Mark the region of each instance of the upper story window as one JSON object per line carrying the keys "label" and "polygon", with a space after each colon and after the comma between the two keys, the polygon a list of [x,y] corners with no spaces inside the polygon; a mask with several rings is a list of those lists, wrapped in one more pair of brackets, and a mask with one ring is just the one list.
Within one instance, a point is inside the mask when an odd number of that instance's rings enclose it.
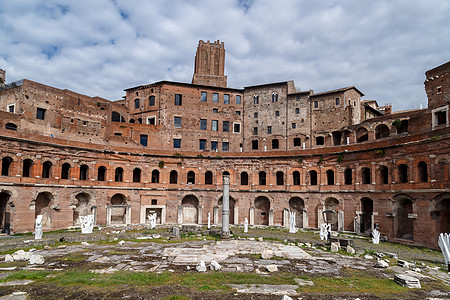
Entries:
{"label": "upper story window", "polygon": [[230,95],[228,94],[224,94],[224,104],[230,104]]}
{"label": "upper story window", "polygon": [[212,120],[212,125],[211,130],[214,131],[218,131],[218,120]]}
{"label": "upper story window", "polygon": [[43,120],[45,119],[45,115],[46,109],[40,108],[39,107],[37,108],[36,117],[38,119]]}
{"label": "upper story window", "polygon": [[319,106],[318,101],[314,101],[314,108],[318,108]]}
{"label": "upper story window", "polygon": [[219,94],[217,93],[213,93],[213,103],[218,103],[219,101]]}
{"label": "upper story window", "polygon": [[255,112],[254,114],[254,118],[258,118],[258,112]]}
{"label": "upper story window", "polygon": [[296,127],[296,123],[292,123],[291,126],[292,124],[292,129],[295,129]]}
{"label": "upper story window", "polygon": [[181,139],[173,139],[173,148],[181,148]]}
{"label": "upper story window", "polygon": [[240,133],[240,125],[242,124],[238,123],[233,123],[233,133]]}
{"label": "upper story window", "polygon": [[272,134],[272,127],[271,126],[267,126],[267,132],[268,134]]}
{"label": "upper story window", "polygon": [[206,150],[206,146],[207,140],[204,139],[200,139],[199,142],[199,150]]}
{"label": "upper story window", "polygon": [[203,92],[202,90],[201,95],[201,102],[207,102],[207,92]]}
{"label": "upper story window", "polygon": [[300,109],[299,108],[295,108],[295,114],[299,114],[300,113]]}
{"label": "upper story window", "polygon": [[140,135],[140,144],[144,146],[147,146],[148,144],[148,135]]}
{"label": "upper story window", "polygon": [[296,98],[296,101],[300,101],[301,99],[300,95],[299,97],[298,95]]}
{"label": "upper story window", "polygon": [[138,98],[134,100],[134,108],[137,109],[140,107],[140,99]]}
{"label": "upper story window", "polygon": [[149,97],[149,106],[154,106],[155,104],[155,96],[153,95]]}
{"label": "upper story window", "polygon": [[258,127],[254,127],[253,130],[253,135],[258,135]]}
{"label": "upper story window", "polygon": [[207,119],[200,119],[200,130],[207,130]]}
{"label": "upper story window", "polygon": [[335,103],[336,105],[340,105],[340,98],[338,97],[336,98],[335,99]]}
{"label": "upper story window", "polygon": [[182,125],[182,118],[180,117],[174,117],[174,127],[176,128],[180,128],[182,127],[181,123]]}
{"label": "upper story window", "polygon": [[241,96],[240,95],[236,95],[236,104],[241,104]]}
{"label": "upper story window", "polygon": [[229,142],[222,142],[222,151],[229,151]]}
{"label": "upper story window", "polygon": [[212,112],[214,113],[218,113],[218,109],[217,108],[213,108]]}
{"label": "upper story window", "polygon": [[147,124],[150,125],[156,125],[156,116],[150,116],[152,117],[147,117]]}
{"label": "upper story window", "polygon": [[7,106],[7,111],[10,113],[15,113],[15,104],[11,104]]}
{"label": "upper story window", "polygon": [[437,94],[443,93],[442,92],[442,86],[438,86],[440,87],[437,87]]}
{"label": "upper story window", "polygon": [[254,95],[253,98],[253,104],[259,104],[259,96],[258,95]]}
{"label": "upper story window", "polygon": [[235,115],[241,115],[241,111],[237,111],[236,110]]}
{"label": "upper story window", "polygon": [[178,106],[182,106],[182,95],[180,94],[175,94],[175,105]]}
{"label": "upper story window", "polygon": [[223,132],[229,132],[229,121],[223,121]]}
{"label": "upper story window", "polygon": [[212,151],[216,151],[218,148],[218,142],[216,141],[211,141],[211,149]]}
{"label": "upper story window", "polygon": [[273,93],[272,96],[272,103],[274,103],[278,102],[278,94],[277,93]]}
{"label": "upper story window", "polygon": [[275,116],[280,116],[280,112],[279,111],[275,111]]}

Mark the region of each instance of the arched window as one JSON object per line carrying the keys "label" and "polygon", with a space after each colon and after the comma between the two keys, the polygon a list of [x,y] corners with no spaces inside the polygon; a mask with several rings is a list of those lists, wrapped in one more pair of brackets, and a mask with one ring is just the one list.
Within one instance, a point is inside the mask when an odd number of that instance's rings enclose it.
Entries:
{"label": "arched window", "polygon": [[407,165],[404,164],[400,164],[398,167],[398,174],[399,182],[402,183],[408,183],[408,169]]}
{"label": "arched window", "polygon": [[362,184],[371,184],[371,173],[369,168],[365,167],[364,166],[361,170]]}
{"label": "arched window", "polygon": [[123,168],[119,167],[115,169],[115,182],[122,182],[123,180]]}
{"label": "arched window", "polygon": [[32,171],[33,161],[30,159],[26,159],[23,161],[23,165],[22,176],[24,177],[28,177],[32,176],[31,171]]}
{"label": "arched window", "polygon": [[273,139],[272,142],[272,149],[279,149],[279,140],[277,139]]}
{"label": "arched window", "polygon": [[141,172],[142,172],[140,168],[135,168],[133,171],[133,182],[141,182]]}
{"label": "arched window", "polygon": [[138,123],[141,124],[142,124],[142,118],[138,118]]}
{"label": "arched window", "polygon": [[345,185],[351,185],[352,183],[352,169],[348,168],[346,170],[345,168],[344,175],[344,181]]}
{"label": "arched window", "polygon": [[52,164],[50,161],[47,161],[43,163],[42,174],[42,178],[50,178],[51,174]]}
{"label": "arched window", "polygon": [[68,163],[64,163],[61,168],[61,179],[70,179],[70,175],[71,165]]}
{"label": "arched window", "polygon": [[170,184],[177,184],[178,175],[177,171],[173,170],[170,173]]}
{"label": "arched window", "polygon": [[327,184],[329,185],[333,185],[335,184],[334,175],[334,171],[332,170],[327,170],[326,172],[327,180]]}
{"label": "arched window", "polygon": [[98,173],[97,180],[100,181],[105,181],[106,177],[106,171],[107,171],[106,167],[102,166],[101,165],[98,169]]}
{"label": "arched window", "polygon": [[79,180],[88,180],[88,171],[89,167],[86,165],[81,165],[80,168]]}
{"label": "arched window", "polygon": [[152,172],[152,176],[151,183],[159,183],[159,179],[160,173],[157,169],[154,169]]}
{"label": "arched window", "polygon": [[9,173],[11,165],[13,161],[11,157],[4,157],[2,160],[2,166],[1,175],[4,176],[9,176]]}
{"label": "arched window", "polygon": [[246,172],[241,172],[241,185],[248,185],[249,181],[248,183],[248,173]]}
{"label": "arched window", "polygon": [[132,118],[128,121],[133,124],[135,123],[135,119],[133,118]]}
{"label": "arched window", "polygon": [[6,122],[5,129],[12,130],[16,131],[17,129],[17,125],[13,123],[7,123]]}
{"label": "arched window", "polygon": [[417,166],[418,176],[418,181],[421,182],[428,182],[428,176],[427,165],[425,162],[421,161],[422,162],[419,162]]}
{"label": "arched window", "polygon": [[310,172],[309,170],[310,184],[311,185],[317,185],[317,172],[315,170],[311,170]]}
{"label": "arched window", "polygon": [[125,120],[123,116],[119,113],[115,111],[113,111],[111,117],[111,121],[114,122],[125,122]]}
{"label": "arched window", "polygon": [[134,100],[134,107],[135,109],[139,109],[140,107],[140,99],[138,98]]}
{"label": "arched window", "polygon": [[278,102],[278,94],[274,92],[272,95],[272,102],[274,103]]}
{"label": "arched window", "polygon": [[315,101],[314,102],[314,108],[318,108],[319,106],[319,104],[317,100]]}
{"label": "arched window", "polygon": [[357,142],[360,143],[368,140],[368,131],[367,129],[362,127],[363,128],[359,128],[356,132]]}
{"label": "arched window", "polygon": [[378,139],[389,137],[390,133],[389,127],[388,126],[384,124],[379,124],[375,129],[375,138]]}
{"label": "arched window", "polygon": [[154,106],[155,104],[155,96],[153,95],[149,97],[149,106]]}
{"label": "arched window", "polygon": [[387,184],[389,183],[388,174],[388,167],[384,166],[380,166],[379,170],[380,172],[380,183],[383,184]]}
{"label": "arched window", "polygon": [[284,185],[284,173],[280,171],[279,170],[276,174],[276,184],[279,185]]}
{"label": "arched window", "polygon": [[293,174],[293,185],[300,185],[300,172],[298,171],[294,171]]}
{"label": "arched window", "polygon": [[195,184],[195,172],[191,171],[190,170],[187,174],[187,184]]}
{"label": "arched window", "polygon": [[213,184],[213,173],[211,171],[207,171],[205,174],[205,185],[209,185]]}
{"label": "arched window", "polygon": [[258,95],[254,95],[253,98],[253,104],[259,104],[259,96]]}
{"label": "arched window", "polygon": [[266,172],[262,171],[260,172],[259,173],[259,185],[266,185]]}

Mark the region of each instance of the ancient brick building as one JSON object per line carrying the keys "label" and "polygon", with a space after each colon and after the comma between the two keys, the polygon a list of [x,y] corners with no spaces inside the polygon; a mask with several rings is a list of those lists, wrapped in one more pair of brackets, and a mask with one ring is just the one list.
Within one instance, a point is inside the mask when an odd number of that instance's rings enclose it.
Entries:
{"label": "ancient brick building", "polygon": [[42,214],[46,231],[79,225],[78,216],[94,213],[97,224],[123,224],[146,223],[149,212],[157,212],[159,224],[205,223],[210,212],[214,223],[220,223],[222,175],[230,174],[231,223],[240,224],[248,217],[250,224],[288,226],[289,211],[296,211],[297,227],[316,228],[324,221],[331,222],[334,230],[368,233],[376,226],[389,240],[435,247],[439,232],[450,232],[449,153],[449,62],[426,72],[425,89],[429,99],[429,108],[392,113],[391,106],[379,107],[374,100],[361,100],[363,93],[353,86],[319,93],[295,90],[294,81],[271,83],[240,88],[228,88],[225,73],[225,49],[223,43],[199,41],[192,83],[163,81],[127,88],[124,100],[112,101],[55,88],[25,79],[0,86],[0,230],[16,232],[33,231],[35,215]]}

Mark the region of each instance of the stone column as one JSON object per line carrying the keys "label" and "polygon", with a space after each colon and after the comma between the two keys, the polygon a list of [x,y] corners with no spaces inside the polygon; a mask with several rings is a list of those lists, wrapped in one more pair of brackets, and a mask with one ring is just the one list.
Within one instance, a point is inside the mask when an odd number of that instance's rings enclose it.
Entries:
{"label": "stone column", "polygon": [[214,206],[213,209],[213,224],[217,225],[218,223],[219,225],[219,206]]}
{"label": "stone column", "polygon": [[199,205],[198,208],[197,213],[198,211],[198,218],[197,222],[200,226],[202,223],[202,206]]}
{"label": "stone column", "polygon": [[273,226],[274,220],[274,212],[272,208],[269,210],[269,226]]}
{"label": "stone column", "polygon": [[126,225],[131,224],[131,207],[129,204],[126,208],[126,224],[128,224]]}
{"label": "stone column", "polygon": [[177,208],[177,222],[178,224],[182,224],[183,220],[183,206],[181,205],[180,204]]}
{"label": "stone column", "polygon": [[306,209],[303,209],[303,228],[309,228],[309,224],[308,213]]}
{"label": "stone column", "polygon": [[249,223],[250,225],[254,225],[255,221],[254,223],[255,211],[255,207],[250,207],[249,218],[250,218]]}
{"label": "stone column", "polygon": [[338,213],[338,231],[342,232],[343,230],[344,232],[344,212],[341,210],[339,210]]}
{"label": "stone column", "polygon": [[237,225],[239,224],[239,210],[238,206],[235,205],[234,208],[234,224]]}
{"label": "stone column", "polygon": [[230,176],[228,175],[224,175],[223,178],[223,193],[222,214],[222,237],[229,237],[230,232],[229,231],[229,213],[230,215],[229,208],[229,192]]}
{"label": "stone column", "polygon": [[322,224],[324,223],[323,216],[323,209],[318,209],[317,212],[317,228],[319,228],[320,229]]}
{"label": "stone column", "polygon": [[284,208],[283,213],[283,226],[285,227],[289,227],[289,210],[288,208]]}
{"label": "stone column", "polygon": [[106,225],[109,225],[107,226],[111,225],[111,206],[107,206],[106,215]]}

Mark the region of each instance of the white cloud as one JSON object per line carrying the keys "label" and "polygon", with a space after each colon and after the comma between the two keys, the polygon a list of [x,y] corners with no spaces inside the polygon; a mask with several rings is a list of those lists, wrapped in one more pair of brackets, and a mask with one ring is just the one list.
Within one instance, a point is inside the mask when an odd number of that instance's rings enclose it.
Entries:
{"label": "white cloud", "polygon": [[317,92],[354,85],[366,94],[366,99],[376,99],[381,104],[389,102],[397,109],[407,109],[427,103],[423,85],[425,71],[449,60],[448,51],[450,47],[449,2],[436,0],[399,2],[385,0],[375,1],[288,1],[252,0],[229,1],[183,0],[165,1],[85,0],[71,1],[59,0],[45,1],[0,1],[0,68],[7,68],[7,80],[11,81],[27,78],[46,84],[112,100],[119,99],[124,95],[123,89],[133,86],[166,79],[187,82],[191,81],[196,47],[199,39],[224,41],[227,52],[226,69],[230,86],[237,87],[295,79],[297,85],[303,89],[313,89]]}

